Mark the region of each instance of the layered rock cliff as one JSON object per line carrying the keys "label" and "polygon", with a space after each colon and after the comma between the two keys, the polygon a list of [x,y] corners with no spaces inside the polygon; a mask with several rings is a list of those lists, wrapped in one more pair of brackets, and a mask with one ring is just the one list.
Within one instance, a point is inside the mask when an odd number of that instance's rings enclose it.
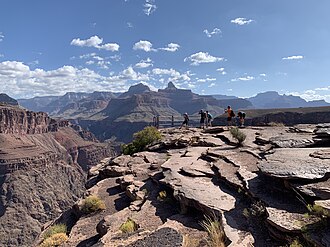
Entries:
{"label": "layered rock cliff", "polygon": [[86,171],[105,157],[114,155],[112,148],[107,144],[92,141],[92,135],[86,135],[85,131],[71,128],[68,121],[56,121],[49,118],[47,114],[41,112],[37,113],[20,109],[15,107],[0,107],[0,237],[0,246],[32,246],[32,242],[41,231],[44,224],[50,220],[55,218],[62,212],[68,209],[83,193],[86,179]]}

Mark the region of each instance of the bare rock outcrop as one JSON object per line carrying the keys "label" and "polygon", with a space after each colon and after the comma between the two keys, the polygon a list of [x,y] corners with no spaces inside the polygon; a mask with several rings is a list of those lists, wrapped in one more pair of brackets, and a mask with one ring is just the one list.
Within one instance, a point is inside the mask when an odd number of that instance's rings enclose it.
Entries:
{"label": "bare rock outcrop", "polygon": [[[210,216],[213,221],[221,225],[224,246],[240,247],[245,246],[271,247],[290,245],[295,238],[307,246],[329,246],[329,177],[330,168],[328,147],[316,142],[314,127],[310,126],[280,127],[248,127],[241,130],[248,136],[242,147],[238,147],[227,128],[211,128],[206,131],[194,128],[182,130],[172,128],[160,130],[164,139],[148,147],[148,151],[137,153],[131,156],[123,155],[103,161],[91,170],[91,187],[87,194],[97,194],[106,202],[107,209],[98,214],[82,217],[72,229],[67,246],[157,246],[207,246],[208,234],[200,224],[205,220],[204,215]],[[129,219],[136,223],[136,228],[129,233],[125,233],[121,226]],[[125,197],[125,204],[121,203]]]}

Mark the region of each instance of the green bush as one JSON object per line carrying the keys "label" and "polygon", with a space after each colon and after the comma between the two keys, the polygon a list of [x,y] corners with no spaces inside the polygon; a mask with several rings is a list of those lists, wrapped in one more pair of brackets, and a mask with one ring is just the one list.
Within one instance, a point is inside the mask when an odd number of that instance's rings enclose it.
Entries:
{"label": "green bush", "polygon": [[83,213],[87,214],[102,210],[104,210],[106,207],[104,202],[98,197],[94,195],[90,195],[92,196],[89,196],[84,200],[82,205],[82,209],[81,209]]}
{"label": "green bush", "polygon": [[66,234],[67,230],[67,226],[64,224],[56,224],[52,226],[43,234],[43,239],[46,239],[51,237],[56,234],[61,233],[62,233]]}
{"label": "green bush", "polygon": [[129,218],[128,217],[125,223],[124,223],[120,226],[120,230],[124,233],[131,233],[136,231],[137,229],[138,231],[139,226],[135,221]]}
{"label": "green bush", "polygon": [[239,145],[243,145],[242,144],[245,140],[246,139],[246,135],[240,130],[236,127],[234,127],[230,129],[230,132],[233,137],[233,138],[237,140]]}
{"label": "green bush", "polygon": [[161,135],[160,133],[155,127],[149,126],[138,132],[133,135],[133,142],[130,143],[126,145],[122,145],[122,150],[123,154],[130,155],[134,154],[134,153],[143,151],[147,145],[151,144],[152,143],[161,139]]}
{"label": "green bush", "polygon": [[57,233],[44,240],[39,247],[55,247],[60,246],[68,240],[68,236],[64,233]]}

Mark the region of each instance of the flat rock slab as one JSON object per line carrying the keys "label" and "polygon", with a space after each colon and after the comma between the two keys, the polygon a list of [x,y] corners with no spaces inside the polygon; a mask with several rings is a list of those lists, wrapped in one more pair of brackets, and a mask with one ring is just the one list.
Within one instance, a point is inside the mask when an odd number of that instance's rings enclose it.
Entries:
{"label": "flat rock slab", "polygon": [[281,231],[282,232],[299,232],[304,228],[309,225],[315,224],[316,223],[320,220],[319,218],[314,216],[310,216],[306,217],[304,214],[288,212],[284,210],[279,209],[270,207],[266,207],[266,209],[269,215],[267,219],[267,222],[274,226],[276,229]]}
{"label": "flat rock slab", "polygon": [[200,159],[201,156],[208,148],[194,147],[187,150],[184,157],[181,157],[180,153],[173,154],[171,158],[161,166],[166,170],[164,173],[165,178],[160,181],[174,189],[174,196],[181,202],[181,206],[194,206],[202,211],[211,212],[212,210],[223,211],[229,211],[235,207],[235,198],[229,194],[224,192],[216,185],[212,182],[211,178],[205,177],[191,177],[183,175],[180,172],[183,167],[192,167],[206,174],[210,172],[211,165],[207,162]]}
{"label": "flat rock slab", "polygon": [[320,182],[307,184],[303,185],[292,184],[292,186],[299,190],[302,193],[312,197],[316,197],[321,199],[324,200],[330,199],[330,179],[328,179],[328,180]]}
{"label": "flat rock slab", "polygon": [[327,160],[312,157],[311,154],[325,149],[309,148],[291,148],[289,149],[276,149],[274,153],[267,156],[267,161],[260,161],[258,165],[261,172],[267,175],[274,177],[286,179],[318,179],[323,178],[326,174],[330,172],[330,162]]}
{"label": "flat rock slab", "polygon": [[183,244],[183,237],[181,233],[173,228],[166,227],[155,231],[143,239],[138,240],[134,243],[127,245],[127,247],[156,247],[154,246],[161,247],[181,247]]}
{"label": "flat rock slab", "polygon": [[330,216],[330,200],[317,200],[319,201],[315,201],[315,205],[321,206],[323,209],[327,211],[327,215]]}

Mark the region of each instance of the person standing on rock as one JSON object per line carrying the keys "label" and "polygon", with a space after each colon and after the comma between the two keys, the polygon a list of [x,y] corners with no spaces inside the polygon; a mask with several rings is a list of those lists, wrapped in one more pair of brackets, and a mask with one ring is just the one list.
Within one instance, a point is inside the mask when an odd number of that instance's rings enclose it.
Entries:
{"label": "person standing on rock", "polygon": [[226,110],[225,108],[225,113],[227,113],[227,126],[232,126],[232,118],[235,117],[235,114],[231,107],[232,106],[228,106]]}
{"label": "person standing on rock", "polygon": [[182,124],[179,129],[181,129],[184,125],[187,129],[188,127],[189,121],[189,117],[187,113],[185,113],[183,114],[184,120],[182,123]]}
{"label": "person standing on rock", "polygon": [[239,118],[240,124],[241,127],[245,126],[244,125],[246,113],[242,111],[239,111],[237,114]]}
{"label": "person standing on rock", "polygon": [[201,109],[199,113],[201,115],[200,120],[200,128],[204,129],[205,125],[206,115],[206,113]]}
{"label": "person standing on rock", "polygon": [[211,128],[212,124],[213,117],[207,110],[206,112],[207,120],[207,124],[206,122],[207,126],[210,126]]}

